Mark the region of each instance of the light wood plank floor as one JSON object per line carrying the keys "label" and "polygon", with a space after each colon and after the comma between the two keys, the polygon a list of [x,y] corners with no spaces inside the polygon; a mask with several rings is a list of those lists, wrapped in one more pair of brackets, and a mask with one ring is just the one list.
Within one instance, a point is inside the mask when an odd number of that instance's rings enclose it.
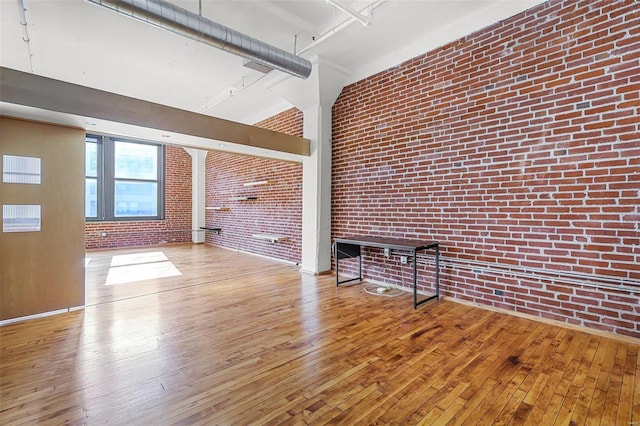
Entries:
{"label": "light wood plank floor", "polygon": [[[0,424],[211,424],[234,425],[261,424],[425,424],[640,425],[640,346],[445,301],[433,302],[413,311],[410,295],[388,298],[364,294],[360,285],[335,289],[334,276],[301,276],[296,267],[205,245],[184,245],[141,250],[88,252],[88,306],[83,310],[0,327]],[[143,281],[134,280],[152,274],[159,277]]]}

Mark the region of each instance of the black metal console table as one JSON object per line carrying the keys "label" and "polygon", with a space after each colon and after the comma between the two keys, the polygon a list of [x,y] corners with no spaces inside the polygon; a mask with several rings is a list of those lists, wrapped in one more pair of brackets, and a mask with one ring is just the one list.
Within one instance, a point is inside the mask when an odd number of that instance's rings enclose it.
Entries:
{"label": "black metal console table", "polygon": [[[336,266],[336,286],[345,283],[357,280],[362,281],[362,260],[361,247],[371,247],[380,248],[390,251],[386,254],[391,255],[393,250],[401,251],[412,256],[413,270],[413,302],[414,310],[418,306],[430,300],[439,298],[439,243],[434,241],[424,242],[420,241],[370,236],[350,236],[341,238],[335,238],[335,252],[334,254]],[[435,285],[436,293],[418,302],[417,285],[417,252],[423,250],[435,250]],[[339,281],[339,259],[352,258],[359,257],[359,277]]]}

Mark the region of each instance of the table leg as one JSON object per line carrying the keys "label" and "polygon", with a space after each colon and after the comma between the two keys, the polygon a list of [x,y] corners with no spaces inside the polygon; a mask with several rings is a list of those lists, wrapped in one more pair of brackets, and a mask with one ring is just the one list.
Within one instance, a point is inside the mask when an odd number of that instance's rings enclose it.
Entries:
{"label": "table leg", "polygon": [[[360,245],[357,253],[346,250],[343,252],[341,251],[340,244],[336,242],[334,246],[334,256],[336,264],[336,287],[338,287],[342,284],[358,280],[362,281],[362,255],[360,251]],[[340,281],[339,276],[339,258],[343,255],[348,258],[359,257],[359,276],[355,278],[347,279]],[[345,245],[345,247],[352,246],[350,245]]]}
{"label": "table leg", "polygon": [[417,253],[414,249],[413,254],[413,260],[412,258],[413,266],[413,282],[414,302],[414,309],[416,309],[418,305],[417,296]]}
{"label": "table leg", "polygon": [[339,244],[336,242],[334,246],[334,254],[336,265],[336,287],[339,287],[339,255],[338,257]]}
{"label": "table leg", "polygon": [[439,250],[439,246],[436,246],[435,267],[436,271],[435,272],[436,295],[439,299],[439,257],[440,253]]}

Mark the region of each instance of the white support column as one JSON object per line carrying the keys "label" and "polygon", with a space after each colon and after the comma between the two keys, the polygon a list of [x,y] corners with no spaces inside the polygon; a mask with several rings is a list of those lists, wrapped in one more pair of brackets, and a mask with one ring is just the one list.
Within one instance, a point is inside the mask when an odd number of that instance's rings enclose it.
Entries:
{"label": "white support column", "polygon": [[205,242],[205,231],[199,227],[204,227],[206,223],[205,219],[206,195],[206,158],[208,151],[204,150],[189,148],[183,148],[192,156],[192,243],[201,243]]}
{"label": "white support column", "polygon": [[315,105],[304,110],[304,137],[311,139],[311,156],[303,159],[303,198],[302,221],[302,259],[301,272],[316,273],[327,271],[331,268],[330,238],[331,232],[331,106]]}
{"label": "white support column", "polygon": [[347,71],[321,57],[317,57],[312,60],[314,69],[307,80],[291,78],[275,83],[269,88],[303,111],[304,117],[303,136],[311,141],[311,156],[303,158],[303,198],[302,221],[302,272],[315,274],[331,270],[331,147],[332,107],[342,89]]}

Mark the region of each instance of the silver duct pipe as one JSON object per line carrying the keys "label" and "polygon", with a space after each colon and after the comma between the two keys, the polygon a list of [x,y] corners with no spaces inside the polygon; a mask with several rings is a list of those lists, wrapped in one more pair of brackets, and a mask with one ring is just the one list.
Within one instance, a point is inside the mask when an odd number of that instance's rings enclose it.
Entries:
{"label": "silver duct pipe", "polygon": [[306,78],[310,75],[312,66],[310,61],[246,35],[163,0],[87,0],[90,2],[108,8],[124,15],[205,43],[247,59],[301,78]]}

